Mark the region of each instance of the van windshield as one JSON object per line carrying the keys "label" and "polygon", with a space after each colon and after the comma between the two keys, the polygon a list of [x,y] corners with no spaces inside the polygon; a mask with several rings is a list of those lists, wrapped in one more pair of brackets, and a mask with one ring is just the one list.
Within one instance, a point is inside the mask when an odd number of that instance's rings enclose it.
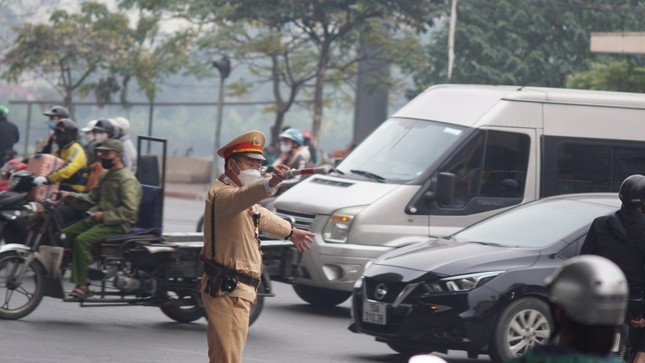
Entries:
{"label": "van windshield", "polygon": [[424,120],[404,119],[393,118],[386,121],[361,143],[340,163],[336,169],[347,177],[353,177],[381,182],[405,183],[419,176],[447,150],[454,144],[464,132],[466,128],[459,126]]}

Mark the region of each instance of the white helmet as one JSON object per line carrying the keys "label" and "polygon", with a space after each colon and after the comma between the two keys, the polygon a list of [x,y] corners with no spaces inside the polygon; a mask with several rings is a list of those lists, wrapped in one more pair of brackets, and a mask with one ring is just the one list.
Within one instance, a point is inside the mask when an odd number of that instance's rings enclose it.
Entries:
{"label": "white helmet", "polygon": [[626,279],[622,271],[615,263],[604,257],[593,255],[583,255],[569,259],[545,281],[549,292],[549,297],[554,304],[561,306],[569,318],[578,323],[588,325],[620,325],[625,321],[628,292],[628,287]]}
{"label": "white helmet", "polygon": [[87,133],[91,132],[94,127],[98,121],[99,120],[90,120],[85,127],[81,128],[81,132]]}
{"label": "white helmet", "polygon": [[122,130],[124,135],[128,135],[130,130],[130,124],[129,120],[123,117],[114,117],[116,118],[110,119],[116,123],[114,124]]}

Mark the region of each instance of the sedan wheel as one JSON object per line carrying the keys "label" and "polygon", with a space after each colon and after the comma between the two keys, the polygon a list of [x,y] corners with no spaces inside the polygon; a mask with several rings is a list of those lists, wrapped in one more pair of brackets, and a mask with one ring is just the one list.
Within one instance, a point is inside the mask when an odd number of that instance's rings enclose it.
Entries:
{"label": "sedan wheel", "polygon": [[539,344],[545,344],[548,340],[551,334],[553,327],[553,322],[548,305],[543,301],[536,298],[524,298],[511,303],[501,314],[497,322],[490,346],[490,352],[491,359],[495,362],[504,362],[511,358],[518,357],[524,354],[532,347]]}

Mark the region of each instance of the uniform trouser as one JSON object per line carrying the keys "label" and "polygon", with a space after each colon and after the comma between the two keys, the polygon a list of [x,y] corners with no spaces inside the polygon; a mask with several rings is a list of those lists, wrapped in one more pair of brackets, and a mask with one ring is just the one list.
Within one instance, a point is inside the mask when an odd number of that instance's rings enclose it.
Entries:
{"label": "uniform trouser", "polygon": [[101,224],[96,224],[84,221],[79,221],[63,229],[63,232],[68,240],[74,240],[73,252],[71,281],[78,285],[83,285],[88,283],[87,278],[89,266],[92,258],[91,251],[93,245],[111,236],[123,233],[121,226],[108,226]]}
{"label": "uniform trouser", "polygon": [[242,354],[247,337],[249,322],[249,316],[252,304],[247,300],[238,297],[220,296],[212,297],[208,294],[202,291],[201,294],[208,318],[208,325],[207,334],[209,363],[238,363],[242,362]]}

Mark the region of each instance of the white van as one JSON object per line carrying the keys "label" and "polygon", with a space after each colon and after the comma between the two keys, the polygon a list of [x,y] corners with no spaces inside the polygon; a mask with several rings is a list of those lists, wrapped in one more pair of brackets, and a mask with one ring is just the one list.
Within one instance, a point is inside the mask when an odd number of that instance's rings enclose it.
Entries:
{"label": "white van", "polygon": [[524,87],[461,85],[443,85],[430,88],[407,104],[379,127],[336,167],[331,175],[310,177],[279,197],[275,204],[278,213],[299,227],[316,233],[315,242],[310,251],[302,255],[293,289],[303,300],[316,305],[335,305],[349,297],[355,280],[360,277],[367,262],[387,251],[419,240],[419,236],[441,236],[450,234],[508,207],[546,196],[569,193],[617,191],[624,177],[636,173],[645,173],[645,95],[624,93]]}

